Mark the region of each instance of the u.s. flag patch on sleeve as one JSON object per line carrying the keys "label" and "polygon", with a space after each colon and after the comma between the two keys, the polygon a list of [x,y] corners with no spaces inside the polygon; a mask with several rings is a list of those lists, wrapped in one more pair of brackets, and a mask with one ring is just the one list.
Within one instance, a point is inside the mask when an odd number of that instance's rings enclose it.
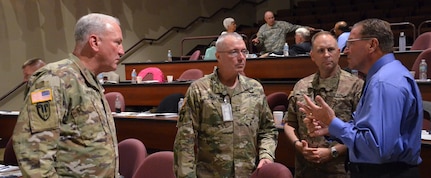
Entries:
{"label": "u.s. flag patch on sleeve", "polygon": [[41,90],[37,90],[31,93],[31,100],[32,104],[48,101],[51,101],[52,99],[52,93],[51,89],[45,89]]}

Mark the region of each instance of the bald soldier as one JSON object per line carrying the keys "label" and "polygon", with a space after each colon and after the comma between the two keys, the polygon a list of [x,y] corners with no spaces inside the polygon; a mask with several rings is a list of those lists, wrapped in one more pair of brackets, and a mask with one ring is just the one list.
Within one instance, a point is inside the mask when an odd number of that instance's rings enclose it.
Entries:
{"label": "bald soldier", "polygon": [[122,33],[118,19],[104,14],[89,14],[79,19],[75,27],[75,48],[72,54],[66,59],[46,65],[30,78],[28,82],[29,90],[25,99],[25,103],[18,118],[13,135],[13,145],[21,171],[24,177],[119,177],[118,170],[119,166],[116,134],[114,121],[107,101],[103,92],[103,88],[96,79],[97,74],[115,70],[120,58],[124,53],[122,42]]}

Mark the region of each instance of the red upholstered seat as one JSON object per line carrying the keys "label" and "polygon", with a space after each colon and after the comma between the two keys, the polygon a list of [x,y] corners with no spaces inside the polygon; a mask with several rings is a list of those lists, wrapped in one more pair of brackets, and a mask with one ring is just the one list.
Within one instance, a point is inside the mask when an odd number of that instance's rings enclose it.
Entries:
{"label": "red upholstered seat", "polygon": [[12,138],[10,138],[5,148],[4,153],[3,164],[5,165],[9,165],[18,166],[18,165],[17,159],[15,153],[13,149],[13,143]]}
{"label": "red upholstered seat", "polygon": [[117,96],[119,96],[119,97],[121,104],[121,110],[122,112],[125,111],[125,103],[124,96],[119,92],[107,92],[109,93],[105,93],[105,96],[108,102],[109,106],[111,110],[111,112],[115,112],[115,101]]}
{"label": "red upholstered seat", "polygon": [[427,61],[428,66],[427,71],[427,75],[429,79],[431,76],[431,48],[428,48],[420,53],[416,59],[411,69],[413,71],[415,71],[415,79],[418,79],[419,77],[419,66],[422,59],[425,59],[426,63]]}
{"label": "red upholstered seat", "polygon": [[119,157],[119,161],[120,163],[119,168],[120,174],[126,178],[132,178],[135,172],[136,172],[138,168],[144,161],[147,156],[147,151],[145,145],[139,140],[133,138],[129,138],[122,141],[118,144]]}
{"label": "red upholstered seat", "polygon": [[282,164],[278,163],[274,162],[276,163],[271,163],[263,165],[260,169],[255,170],[251,176],[251,178],[293,178],[293,176],[291,172],[287,167]]}
{"label": "red upholstered seat", "polygon": [[135,178],[175,178],[174,169],[173,167],[174,163],[174,155],[172,151],[159,151],[161,152],[156,152],[148,156],[140,166],[133,176]]}
{"label": "red upholstered seat", "polygon": [[276,92],[267,96],[267,101],[269,106],[272,112],[273,111],[283,111],[283,112],[287,111],[288,107],[288,95],[284,92]]}
{"label": "red upholstered seat", "polygon": [[199,60],[200,56],[200,52],[201,54],[200,50],[197,50],[194,52],[193,53],[189,59],[190,60]]}
{"label": "red upholstered seat", "polygon": [[418,36],[413,43],[411,50],[425,50],[431,48],[431,32],[425,32]]}
{"label": "red upholstered seat", "polygon": [[196,80],[204,76],[204,74],[202,70],[198,69],[189,69],[185,71],[180,75],[181,76],[177,79],[180,81],[195,80]]}

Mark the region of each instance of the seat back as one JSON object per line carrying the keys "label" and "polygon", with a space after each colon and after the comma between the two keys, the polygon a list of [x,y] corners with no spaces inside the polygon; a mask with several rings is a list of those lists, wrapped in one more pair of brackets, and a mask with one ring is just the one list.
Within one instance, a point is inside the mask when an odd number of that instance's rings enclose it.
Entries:
{"label": "seat back", "polygon": [[431,48],[430,48],[421,52],[416,59],[411,69],[413,71],[415,71],[415,79],[419,78],[419,66],[422,59],[426,59],[425,60],[427,63],[428,64],[427,73],[428,78],[431,77]]}
{"label": "seat back", "polygon": [[425,32],[418,36],[413,43],[411,50],[425,50],[429,48],[431,48],[431,32]]}
{"label": "seat back", "polygon": [[273,111],[281,111],[285,112],[288,108],[288,95],[284,92],[276,92],[267,96],[267,101],[269,106],[272,112]]}
{"label": "seat back", "polygon": [[142,77],[143,81],[153,80],[157,80],[159,83],[163,83],[165,80],[164,74],[163,73],[159,68],[155,67],[148,67],[142,70],[138,73],[138,76]]}
{"label": "seat back", "polygon": [[119,158],[119,170],[120,174],[126,178],[132,178],[134,174],[138,168],[144,161],[147,156],[147,151],[145,146],[140,140],[132,138],[130,138],[122,141],[118,144]]}
{"label": "seat back", "polygon": [[13,149],[13,143],[12,138],[10,138],[5,148],[4,153],[3,161],[4,165],[9,165],[18,166],[17,158],[16,157],[15,153]]}
{"label": "seat back", "polygon": [[282,164],[274,162],[275,163],[271,163],[263,165],[260,169],[256,169],[251,176],[251,178],[293,178],[293,176],[291,172],[287,167]]}
{"label": "seat back", "polygon": [[428,111],[424,110],[423,113],[423,121],[422,130],[424,130],[431,131],[431,119],[430,115]]}
{"label": "seat back", "polygon": [[198,69],[189,69],[185,71],[180,75],[181,76],[177,79],[180,81],[195,80],[196,80],[204,76],[204,74],[202,70]]}
{"label": "seat back", "polygon": [[174,155],[172,151],[159,151],[161,152],[156,152],[148,156],[147,157],[135,173],[133,177],[136,178],[175,178],[174,170],[173,165],[174,167]]}
{"label": "seat back", "polygon": [[124,96],[119,92],[107,92],[109,93],[105,93],[106,100],[108,101],[109,106],[111,110],[111,112],[115,112],[115,101],[117,96],[119,96],[119,98],[121,102],[121,110],[122,112],[125,111],[125,103]]}
{"label": "seat back", "polygon": [[197,50],[194,52],[193,53],[189,59],[190,60],[199,60],[200,54],[201,53],[200,50]]}
{"label": "seat back", "polygon": [[178,113],[178,103],[180,99],[180,98],[184,98],[184,95],[181,93],[175,93],[167,96],[162,100],[156,110],[156,113]]}

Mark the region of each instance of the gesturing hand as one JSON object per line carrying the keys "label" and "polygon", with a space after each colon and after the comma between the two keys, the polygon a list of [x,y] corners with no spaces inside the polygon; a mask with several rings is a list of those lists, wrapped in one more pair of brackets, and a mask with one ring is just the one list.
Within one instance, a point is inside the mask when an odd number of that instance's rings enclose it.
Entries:
{"label": "gesturing hand", "polygon": [[325,125],[329,125],[334,118],[335,118],[335,114],[334,112],[323,99],[322,97],[318,96],[315,97],[315,100],[318,105],[314,104],[309,97],[304,94],[303,96],[306,102],[307,103],[302,103],[298,102],[299,110],[305,114],[307,118],[314,119],[320,121]]}

